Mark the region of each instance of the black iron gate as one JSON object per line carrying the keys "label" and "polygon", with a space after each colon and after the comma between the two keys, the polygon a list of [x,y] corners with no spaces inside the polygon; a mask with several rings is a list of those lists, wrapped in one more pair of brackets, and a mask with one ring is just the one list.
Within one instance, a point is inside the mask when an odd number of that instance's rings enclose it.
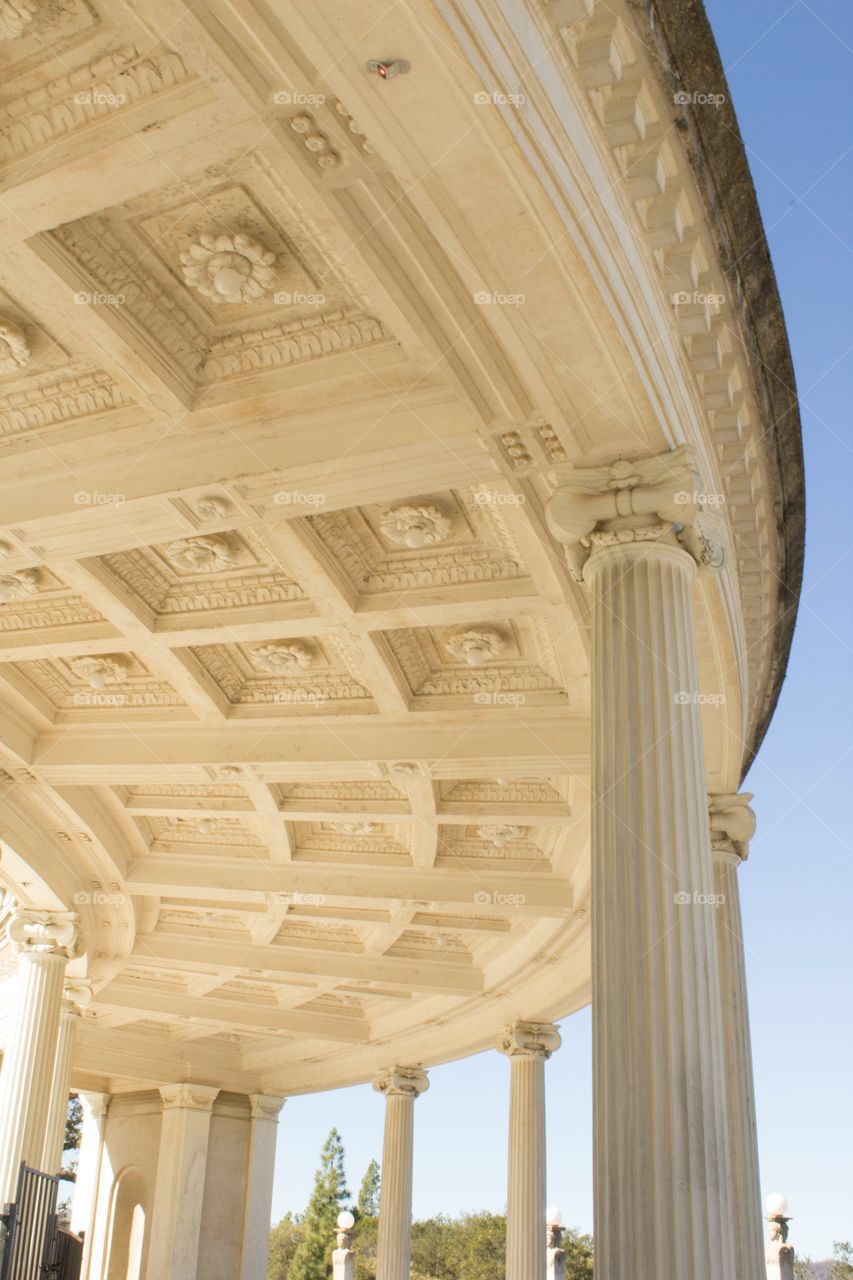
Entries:
{"label": "black iron gate", "polygon": [[10,1205],[5,1224],[5,1240],[0,1267],[0,1280],[78,1280],[82,1253],[82,1242],[58,1228],[56,1209],[60,1179],[21,1164],[16,1201]]}

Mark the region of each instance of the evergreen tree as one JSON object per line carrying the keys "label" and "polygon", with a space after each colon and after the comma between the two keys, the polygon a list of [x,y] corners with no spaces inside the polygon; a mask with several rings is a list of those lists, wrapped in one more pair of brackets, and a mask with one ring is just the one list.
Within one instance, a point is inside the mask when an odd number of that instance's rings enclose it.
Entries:
{"label": "evergreen tree", "polygon": [[331,1256],[335,1246],[336,1224],[337,1217],[349,1197],[344,1167],[344,1150],[338,1130],[333,1127],[321,1152],[321,1163],[316,1175],[314,1188],[301,1225],[303,1234],[287,1272],[287,1280],[325,1280],[333,1274]]}
{"label": "evergreen tree", "polygon": [[379,1217],[380,1171],[379,1164],[375,1159],[371,1159],[360,1186],[357,1205],[358,1217]]}
{"label": "evergreen tree", "polygon": [[267,1275],[267,1280],[286,1280],[289,1267],[293,1260],[296,1251],[302,1239],[302,1231],[301,1220],[288,1212],[271,1231]]}

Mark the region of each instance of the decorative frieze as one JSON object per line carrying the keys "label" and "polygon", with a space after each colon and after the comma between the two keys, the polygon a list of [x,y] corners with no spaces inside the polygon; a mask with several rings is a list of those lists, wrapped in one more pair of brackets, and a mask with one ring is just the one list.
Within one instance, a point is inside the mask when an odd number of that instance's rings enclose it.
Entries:
{"label": "decorative frieze", "polygon": [[107,373],[99,372],[71,376],[5,394],[0,413],[0,436],[10,437],[79,418],[113,411],[129,405],[129,401],[117,383]]}

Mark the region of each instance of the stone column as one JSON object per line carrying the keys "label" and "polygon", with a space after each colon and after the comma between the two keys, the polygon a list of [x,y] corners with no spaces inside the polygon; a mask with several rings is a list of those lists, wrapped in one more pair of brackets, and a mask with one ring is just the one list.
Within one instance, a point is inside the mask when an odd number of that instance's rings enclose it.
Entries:
{"label": "stone column", "polygon": [[86,981],[66,980],[61,1008],[59,1034],[54,1068],[49,1111],[43,1152],[40,1167],[53,1175],[61,1170],[75,1039],[83,1008],[91,1002],[92,994],[91,984]]}
{"label": "stone column", "polygon": [[39,1168],[42,1162],[58,1038],[64,974],[76,940],[76,914],[22,909],[14,913],[6,931],[18,954],[18,968],[13,998],[14,1002],[0,1078],[0,1206],[15,1198],[20,1162]]}
{"label": "stone column", "polygon": [[518,1021],[507,1027],[498,1042],[498,1050],[510,1058],[510,1086],[506,1260],[506,1280],[546,1280],[546,1143],[544,1063],[562,1042],[554,1024]]}
{"label": "stone column", "polygon": [[374,1089],[385,1095],[386,1105],[377,1254],[376,1280],[410,1280],[413,1163],[413,1136],[414,1100],[430,1086],[426,1073],[417,1068],[395,1066],[380,1074],[373,1082]]}
{"label": "stone column", "polygon": [[83,1114],[76,1180],[72,1204],[71,1227],[73,1232],[84,1236],[83,1261],[81,1271],[81,1280],[87,1280],[92,1251],[104,1142],[105,1123],[111,1094],[87,1091],[79,1094]]}
{"label": "stone column", "polygon": [[251,1108],[251,1131],[245,1195],[240,1280],[265,1280],[268,1258],[278,1116],[284,1104],[283,1097],[255,1094],[249,1096]]}
{"label": "stone column", "polygon": [[562,485],[549,503],[549,525],[566,547],[570,565],[592,594],[592,889],[595,1243],[597,1280],[671,1280],[735,1280],[722,1016],[706,788],[691,592],[697,560],[712,567],[722,562],[722,549],[697,505],[703,486],[690,450],[681,448],[659,458],[561,474]]}
{"label": "stone column", "polygon": [[748,855],[748,846],[755,829],[755,817],[749,805],[752,795],[745,793],[738,795],[716,795],[708,798],[716,898],[716,919],[722,1005],[727,1088],[736,1274],[749,1280],[765,1280],[765,1265],[753,1075],[738,877],[738,868]]}
{"label": "stone column", "polygon": [[160,1280],[195,1280],[196,1275],[211,1114],[214,1100],[219,1092],[218,1088],[185,1083],[161,1087],[163,1114],[154,1195],[147,1274]]}

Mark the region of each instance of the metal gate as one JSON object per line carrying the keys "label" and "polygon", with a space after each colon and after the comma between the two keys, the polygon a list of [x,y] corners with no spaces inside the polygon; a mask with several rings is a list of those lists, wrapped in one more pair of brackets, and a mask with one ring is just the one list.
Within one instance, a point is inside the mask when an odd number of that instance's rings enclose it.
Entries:
{"label": "metal gate", "polygon": [[23,1163],[20,1170],[16,1200],[10,1207],[6,1221],[6,1236],[0,1272],[0,1280],[75,1280],[79,1275],[82,1246],[76,1238],[58,1229],[56,1211],[60,1177],[29,1168]]}

